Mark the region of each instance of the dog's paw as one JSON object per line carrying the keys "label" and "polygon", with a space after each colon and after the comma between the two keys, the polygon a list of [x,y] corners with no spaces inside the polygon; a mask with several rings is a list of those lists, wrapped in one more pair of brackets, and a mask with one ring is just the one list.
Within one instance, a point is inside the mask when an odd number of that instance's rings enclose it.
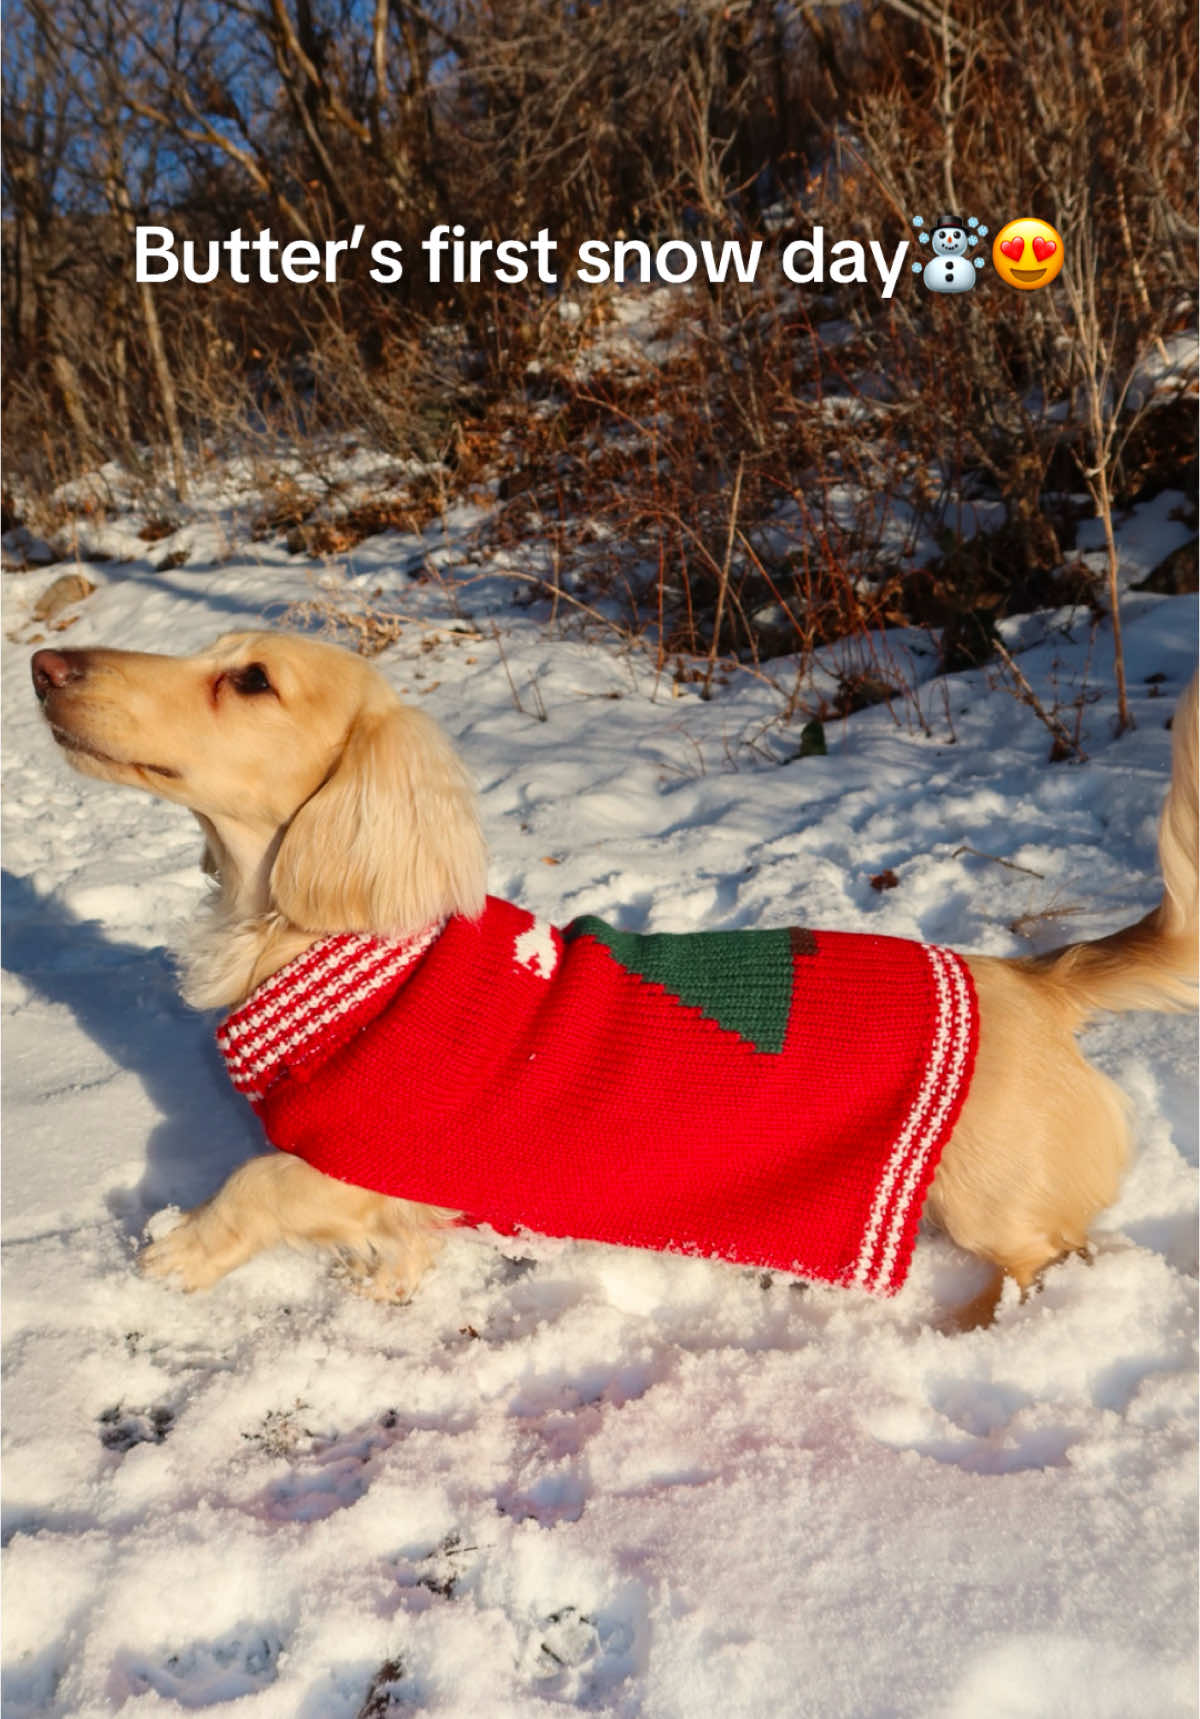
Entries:
{"label": "dog's paw", "polygon": [[362,1297],[384,1303],[404,1303],[410,1300],[424,1274],[428,1260],[383,1261],[376,1259],[369,1262],[350,1256],[339,1259],[334,1268],[335,1274],[352,1292]]}
{"label": "dog's paw", "polygon": [[225,1268],[213,1260],[204,1244],[200,1224],[195,1217],[184,1217],[172,1229],[152,1240],[143,1248],[138,1257],[138,1268],[144,1276],[174,1280],[177,1287],[189,1292],[209,1287],[224,1275]]}

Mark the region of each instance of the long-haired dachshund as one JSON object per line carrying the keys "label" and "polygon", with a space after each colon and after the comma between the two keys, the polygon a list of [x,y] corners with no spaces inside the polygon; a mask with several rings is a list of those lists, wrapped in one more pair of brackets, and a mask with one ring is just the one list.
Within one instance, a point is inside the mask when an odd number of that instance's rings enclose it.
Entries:
{"label": "long-haired dachshund", "polygon": [[[284,969],[303,987],[312,964],[367,961],[359,989],[295,1031],[296,1004],[286,1004],[289,1042],[333,1032],[337,1057],[360,1053],[343,1042],[372,986],[399,987],[456,928],[492,924],[485,901],[486,854],[471,781],[445,736],[427,715],[402,703],[379,672],[332,644],[265,631],[227,635],[202,654],[178,659],[111,649],[39,650],[31,662],[35,687],[55,739],[79,772],[137,787],[191,809],[205,833],[204,865],[217,884],[210,910],[187,955],[185,995],[196,1007],[234,1010],[223,1047],[237,1082],[258,1102],[284,1054],[270,1025]],[[1125,1103],[1117,1088],[1081,1056],[1074,1034],[1098,1010],[1191,1008],[1197,971],[1197,692],[1193,681],[1174,718],[1172,778],[1158,836],[1163,898],[1141,921],[1109,936],[1033,958],[949,957],[926,965],[974,993],[973,1074],[941,1102],[946,1137],[924,1170],[908,1169],[911,1227],[924,1209],[960,1246],[996,1266],[995,1282],[964,1316],[965,1324],[989,1319],[1007,1272],[1025,1291],[1048,1264],[1085,1246],[1091,1221],[1114,1199],[1129,1147]],[[140,1255],[143,1270],[201,1290],[269,1246],[319,1244],[347,1260],[369,1294],[396,1300],[410,1295],[464,1203],[453,1175],[441,1195],[437,1163],[422,1182],[363,1186],[316,1168],[292,1147],[244,1162],[216,1194]],[[771,933],[708,934],[707,950],[725,960],[730,936],[747,936],[775,990],[740,997],[753,1022],[708,1019],[703,975],[677,979],[652,965],[676,939],[631,938],[584,920],[560,934],[519,919],[511,943],[515,1011],[541,1009],[539,985],[560,966],[585,995],[595,976],[651,994],[664,1022],[698,1019],[735,1085],[773,1064],[761,1045],[773,1009],[786,1036],[792,984],[817,985],[838,939],[794,934],[786,958]],[[635,1122],[617,1089],[604,1097],[602,1140],[593,1159],[580,1159],[579,1185],[630,1177],[623,1137]],[[719,1112],[730,1205],[746,1204],[752,1228],[772,1222],[764,1207],[789,1194],[746,1196],[736,1105]],[[843,939],[858,965],[835,969],[853,1017],[877,989],[865,959],[892,940]],[[569,1177],[547,1206],[540,1190],[512,1188],[511,1217],[521,1223],[523,1196],[536,1216],[570,1201]],[[428,1091],[397,1086],[388,1126],[405,1135],[403,1104],[426,1119]],[[877,1247],[890,1219],[877,1196],[865,1222]],[[566,1092],[560,1114],[574,1142],[582,1103]],[[782,1134],[802,1137],[810,1121],[802,1096]],[[812,1082],[776,1093],[809,1094],[814,1110],[832,1101]],[[815,1275],[888,1288],[868,1272]],[[556,1233],[612,1235],[561,1220]],[[653,1220],[628,1238],[656,1245]],[[515,1031],[499,1001],[496,1031]],[[418,1070],[433,1091],[441,1069]],[[544,1075],[539,1104],[555,1085]]]}

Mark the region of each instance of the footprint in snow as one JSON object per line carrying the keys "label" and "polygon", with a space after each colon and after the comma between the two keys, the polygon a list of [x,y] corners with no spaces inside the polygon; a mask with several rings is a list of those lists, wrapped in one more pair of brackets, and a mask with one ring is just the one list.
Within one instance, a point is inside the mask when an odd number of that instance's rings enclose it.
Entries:
{"label": "footprint in snow", "polygon": [[98,1418],[100,1442],[104,1448],[123,1455],[139,1443],[162,1444],[174,1425],[174,1410],[160,1405],[145,1409],[131,1409],[119,1403],[103,1411]]}
{"label": "footprint in snow", "polygon": [[285,1456],[290,1465],[290,1472],[268,1485],[261,1497],[261,1509],[269,1519],[302,1522],[319,1520],[356,1503],[366,1493],[387,1450],[408,1436],[417,1424],[450,1434],[463,1431],[465,1422],[436,1417],[419,1423],[403,1419],[392,1408],[348,1432],[324,1437],[295,1422],[295,1413],[286,1411],[281,1423],[293,1429],[294,1436],[282,1444],[278,1425],[271,1426],[265,1443],[263,1432],[245,1436],[260,1444],[269,1456]]}
{"label": "footprint in snow", "polygon": [[375,1673],[362,1704],[355,1715],[355,1719],[400,1719],[400,1715],[411,1714],[417,1708],[403,1658],[395,1657],[384,1662]]}
{"label": "footprint in snow", "polygon": [[969,1473],[1001,1475],[1064,1466],[1070,1450],[1080,1437],[1080,1428],[1064,1423],[1056,1410],[1031,1398],[1020,1389],[984,1380],[955,1380],[931,1385],[927,1403],[894,1404],[871,1415],[868,1429],[879,1442],[899,1452],[911,1452]]}
{"label": "footprint in snow", "polygon": [[465,1543],[459,1532],[451,1532],[435,1547],[423,1556],[415,1557],[397,1556],[394,1572],[398,1586],[410,1590],[422,1590],[439,1598],[448,1599],[454,1597],[461,1581],[475,1566],[478,1547],[472,1543]]}
{"label": "footprint in snow", "polygon": [[524,1656],[524,1670],[538,1697],[574,1705],[589,1704],[614,1690],[634,1669],[633,1653],[636,1629],[636,1619],[598,1609],[589,1613],[569,1604],[546,1617],[530,1632]]}
{"label": "footprint in snow", "polygon": [[117,1690],[123,1686],[126,1700],[152,1691],[189,1709],[236,1700],[265,1688],[276,1679],[284,1640],[274,1629],[248,1625],[211,1642],[195,1643],[159,1657],[124,1648],[115,1658],[113,1683]]}

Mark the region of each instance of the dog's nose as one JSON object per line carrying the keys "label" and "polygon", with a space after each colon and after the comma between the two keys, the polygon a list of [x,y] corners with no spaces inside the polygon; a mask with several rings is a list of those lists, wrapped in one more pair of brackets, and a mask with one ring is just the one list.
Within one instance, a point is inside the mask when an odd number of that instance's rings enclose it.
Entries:
{"label": "dog's nose", "polygon": [[81,652],[41,649],[34,653],[31,663],[32,678],[37,696],[43,702],[52,690],[61,688],[73,680],[82,678],[84,673],[83,657]]}

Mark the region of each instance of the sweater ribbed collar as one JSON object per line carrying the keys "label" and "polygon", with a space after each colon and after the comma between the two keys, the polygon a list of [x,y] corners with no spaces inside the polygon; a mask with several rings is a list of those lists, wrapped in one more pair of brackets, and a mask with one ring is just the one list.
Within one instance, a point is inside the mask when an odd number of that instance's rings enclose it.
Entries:
{"label": "sweater ribbed collar", "polygon": [[361,933],[341,933],[321,939],[257,987],[217,1028],[217,1042],[234,1086],[252,1100],[258,1100],[284,1072],[327,1057],[378,1014],[444,929],[444,919],[411,936],[394,940]]}

